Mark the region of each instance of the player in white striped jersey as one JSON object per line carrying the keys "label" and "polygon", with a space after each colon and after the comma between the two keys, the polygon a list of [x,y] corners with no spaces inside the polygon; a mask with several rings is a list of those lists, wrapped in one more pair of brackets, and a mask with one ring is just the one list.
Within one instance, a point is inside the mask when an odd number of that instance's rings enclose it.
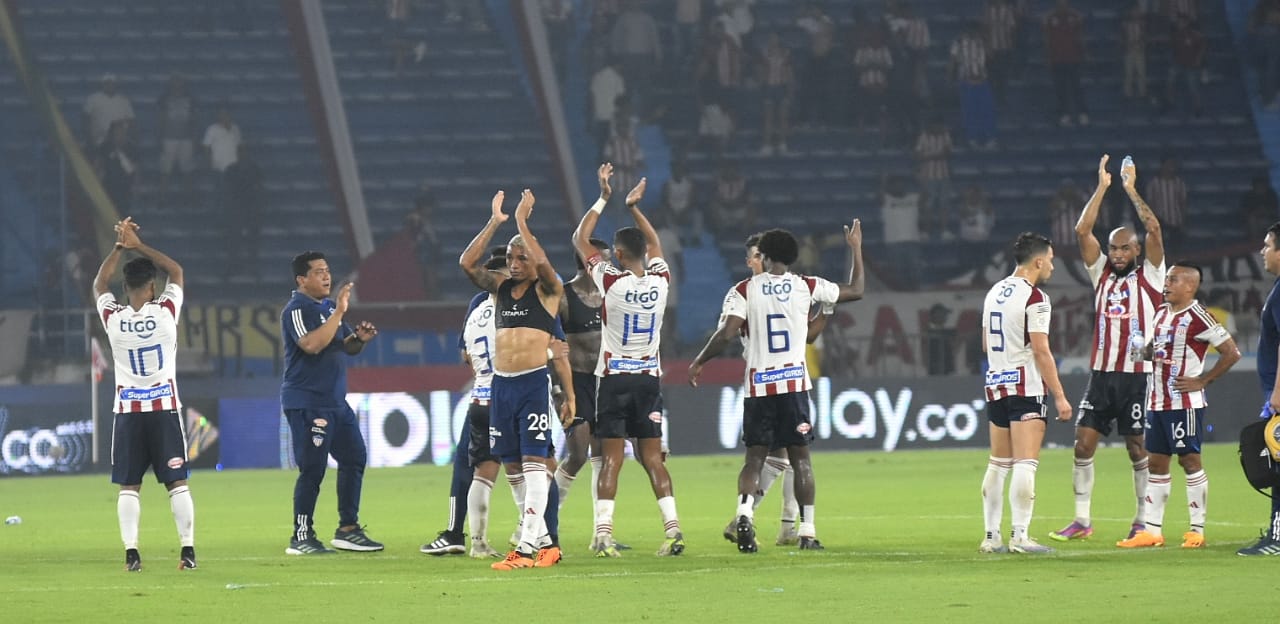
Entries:
{"label": "player in white striped jersey", "polygon": [[1045,393],[1053,395],[1060,422],[1071,418],[1071,408],[1059,379],[1048,336],[1052,304],[1039,286],[1049,279],[1054,269],[1052,243],[1042,235],[1027,232],[1019,235],[1012,248],[1017,267],[1012,275],[996,283],[986,295],[982,316],[983,344],[989,362],[984,385],[987,403],[991,454],[981,489],[984,510],[985,536],[980,546],[980,552],[1005,552],[1000,529],[1003,513],[1004,480],[1012,468],[1012,478],[1009,492],[1012,532],[1007,550],[1018,553],[1050,553],[1052,549],[1035,542],[1028,534],[1035,498],[1035,474],[1046,425]]}
{"label": "player in white striped jersey", "polygon": [[821,278],[801,276],[788,271],[799,255],[797,239],[787,230],[773,229],[762,233],[758,246],[765,271],[735,285],[726,295],[725,318],[689,368],[690,383],[695,386],[704,364],[724,351],[746,324],[751,328],[745,350],[747,396],[744,400],[743,441],[747,448],[744,465],[739,475],[736,534],[738,551],[749,554],[757,551],[753,518],[761,471],[770,449],[786,446],[794,472],[795,495],[801,509],[797,531],[801,550],[822,550],[815,528],[815,485],[808,444],[812,439],[808,394],[811,384],[805,358],[806,344],[800,337],[808,334],[808,313],[814,303],[834,303],[861,299],[864,291],[864,273],[861,252],[862,235],[859,219],[844,228],[851,264],[848,284],[836,284]]}
{"label": "player in white striped jersey", "polygon": [[[1185,473],[1190,528],[1183,536],[1182,548],[1201,548],[1205,546],[1204,527],[1207,511],[1208,481],[1201,462],[1201,440],[1206,402],[1204,388],[1229,370],[1242,356],[1231,336],[1195,298],[1202,277],[1200,267],[1178,262],[1169,271],[1163,290],[1164,303],[1155,313],[1152,336],[1137,355],[1152,362],[1152,376],[1147,403],[1145,444],[1150,458],[1150,470],[1143,530],[1116,544],[1123,548],[1158,547],[1164,544],[1162,529],[1166,504],[1171,490],[1170,463],[1175,454]],[[1210,346],[1216,347],[1219,355],[1214,366],[1206,372],[1204,367]]]}
{"label": "player in white striped jersey", "polygon": [[[175,378],[177,325],[183,298],[183,270],[177,262],[143,243],[137,234],[138,226],[128,217],[116,224],[117,242],[100,267],[94,282],[97,309],[110,343],[115,364],[115,414],[112,431],[112,482],[120,486],[117,509],[120,532],[126,551],[126,571],[141,571],[138,543],[140,516],[140,487],[148,465],[152,468],[156,479],[166,486],[181,545],[179,570],[197,568],[194,547],[194,507],[188,487],[187,444],[179,410],[181,406]],[[118,304],[109,284],[122,254],[127,250],[141,255],[125,264],[123,271],[128,304]],[[168,284],[159,295],[155,284],[157,268],[168,276]]]}
{"label": "player in white striped jersey", "polygon": [[659,381],[662,374],[659,353],[662,326],[671,277],[657,233],[638,206],[648,183],[643,177],[624,199],[636,226],[617,229],[613,239],[613,256],[621,269],[611,264],[589,240],[603,210],[612,165],[606,163],[598,170],[603,196],[585,214],[573,236],[574,246],[602,295],[602,340],[595,373],[598,378],[595,434],[604,460],[597,487],[596,516],[596,557],[617,557],[619,553],[612,540],[612,523],[617,487],[627,437],[636,439],[636,453],[647,472],[663,519],[665,539],[657,552],[659,556],[679,555],[685,550],[670,476],[663,460],[662,443],[663,404]]}
{"label": "player in white striped jersey", "polygon": [[1106,168],[1109,156],[1103,154],[1098,167],[1098,186],[1083,210],[1075,228],[1081,256],[1094,286],[1095,318],[1090,380],[1079,406],[1076,428],[1072,482],[1075,499],[1075,518],[1065,528],[1049,533],[1057,541],[1088,538],[1094,532],[1091,523],[1091,499],[1094,482],[1094,457],[1100,438],[1110,434],[1113,424],[1124,440],[1131,461],[1137,510],[1128,537],[1141,530],[1148,478],[1148,460],[1143,441],[1143,408],[1150,365],[1144,361],[1134,361],[1127,355],[1131,344],[1141,345],[1150,332],[1151,323],[1165,281],[1164,248],[1160,222],[1136,191],[1136,168],[1128,157],[1121,168],[1122,183],[1146,231],[1146,258],[1138,260],[1143,248],[1135,232],[1127,227],[1117,228],[1110,233],[1106,255],[1093,232],[1103,198],[1112,180]]}

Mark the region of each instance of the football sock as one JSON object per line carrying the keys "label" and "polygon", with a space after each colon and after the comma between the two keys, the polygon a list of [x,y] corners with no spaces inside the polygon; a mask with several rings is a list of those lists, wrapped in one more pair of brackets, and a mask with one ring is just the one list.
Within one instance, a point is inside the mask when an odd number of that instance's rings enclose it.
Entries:
{"label": "football sock", "polygon": [[187,486],[179,486],[168,491],[171,509],[175,522],[181,546],[188,547],[194,547],[194,519],[195,513],[193,500]]}
{"label": "football sock", "polygon": [[535,549],[540,537],[546,532],[544,513],[547,505],[549,492],[549,481],[546,477],[546,466],[538,462],[528,462],[523,464],[524,474],[524,491],[522,532],[518,549],[526,554],[531,552]]}
{"label": "football sock", "polygon": [[767,493],[779,476],[783,474],[789,466],[789,460],[772,457],[767,457],[761,470],[759,481],[759,488],[760,494],[754,503],[758,507]]}
{"label": "football sock", "polygon": [[608,499],[600,499],[596,501],[595,510],[596,521],[595,526],[595,531],[597,535],[603,534],[612,536],[613,530],[612,520],[616,501]]}
{"label": "football sock", "polygon": [[1013,539],[1025,539],[1033,513],[1035,497],[1035,476],[1038,466],[1038,461],[1031,459],[1021,459],[1014,462],[1011,475],[1009,496],[1011,512],[1011,522]]}
{"label": "football sock", "polygon": [[1145,517],[1146,495],[1146,491],[1149,480],[1149,458],[1144,458],[1132,464],[1135,496],[1137,501],[1137,509],[1135,517],[1140,521]]}
{"label": "football sock", "polygon": [[555,472],[554,479],[559,493],[559,502],[561,506],[566,501],[576,476],[566,473],[562,464]]}
{"label": "football sock", "polygon": [[736,515],[735,513],[735,518],[739,516],[746,516],[750,519],[753,519],[755,505],[753,500],[753,496],[746,494],[740,494],[738,497]]}
{"label": "football sock", "polygon": [[1072,476],[1072,480],[1075,503],[1075,521],[1081,525],[1087,527],[1091,526],[1091,499],[1095,478],[1094,462],[1093,458],[1075,458]]}
{"label": "football sock", "polygon": [[451,476],[448,525],[447,529],[451,534],[462,535],[468,511],[468,492],[474,476],[474,470],[470,465],[469,449],[470,443],[469,427],[464,426],[455,453]]}
{"label": "football sock", "polygon": [[514,502],[518,512],[519,522],[523,524],[525,498],[526,494],[526,482],[524,474],[507,474],[507,479],[509,483]]}
{"label": "football sock", "polygon": [[602,471],[603,461],[603,457],[594,456],[589,459],[591,474],[591,483],[590,488],[592,500],[593,526],[598,523],[598,517],[596,514],[598,498],[598,492],[597,490],[599,478]]}
{"label": "football sock", "polygon": [[783,498],[780,519],[782,523],[794,523],[799,513],[799,506],[795,496],[795,489],[794,485],[795,475],[794,470],[788,463],[783,476],[781,477],[783,486]]}
{"label": "football sock", "polygon": [[803,537],[812,538],[816,537],[815,516],[815,505],[802,505],[798,525],[798,533],[799,537]]}
{"label": "football sock", "polygon": [[1203,469],[1202,470],[1186,475],[1186,487],[1191,529],[1203,534],[1207,511],[1208,478]]}
{"label": "football sock", "polygon": [[552,474],[543,470],[546,475],[545,479],[548,484],[548,492],[544,515],[546,530],[550,543],[558,543],[558,516],[559,508],[562,503],[561,494]]}
{"label": "football sock", "polygon": [[1161,475],[1151,474],[1147,485],[1145,514],[1144,519],[1147,531],[1158,536],[1162,535],[1162,527],[1166,504],[1171,490],[1171,475]]}
{"label": "football sock", "polygon": [[139,492],[131,490],[121,490],[118,497],[117,510],[121,536],[125,549],[136,549],[138,544],[138,538],[140,518],[140,503]]}
{"label": "football sock", "polygon": [[681,531],[676,509],[676,503],[673,496],[667,496],[657,499],[664,524],[664,530],[667,537],[673,537]]}
{"label": "football sock", "polygon": [[478,539],[488,543],[487,530],[490,502],[493,486],[492,482],[479,476],[475,476],[472,483],[467,496],[467,502],[470,533],[473,543]]}
{"label": "football sock", "polygon": [[988,467],[983,479],[981,492],[983,504],[986,539],[1001,539],[1000,535],[1003,513],[1004,489],[1005,481],[1012,463],[1012,458],[1003,458],[989,457]]}

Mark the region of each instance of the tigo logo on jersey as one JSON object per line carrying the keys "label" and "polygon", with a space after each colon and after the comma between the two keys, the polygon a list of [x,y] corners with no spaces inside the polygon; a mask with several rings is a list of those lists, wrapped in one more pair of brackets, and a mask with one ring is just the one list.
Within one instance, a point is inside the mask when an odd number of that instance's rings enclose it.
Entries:
{"label": "tigo logo on jersey", "polygon": [[1007,370],[1005,371],[988,371],[986,374],[986,386],[992,386],[1010,384],[1016,384],[1021,382],[1021,370]]}
{"label": "tigo logo on jersey", "polygon": [[150,315],[142,319],[133,319],[121,318],[119,327],[121,332],[137,334],[139,338],[144,339],[151,338],[157,328],[157,324],[155,318]]}
{"label": "tigo logo on jersey", "polygon": [[624,296],[624,301],[628,303],[639,304],[643,309],[650,310],[656,306],[660,297],[658,289],[656,287],[647,292],[633,291],[627,291]]}
{"label": "tigo logo on jersey", "polygon": [[477,320],[477,325],[481,327],[486,327],[489,323],[493,316],[493,307],[488,307],[483,310],[481,314]]}
{"label": "tigo logo on jersey", "polygon": [[807,373],[803,366],[794,366],[775,370],[755,372],[752,377],[754,384],[765,384],[804,378]]}
{"label": "tigo logo on jersey", "polygon": [[762,293],[769,296],[775,296],[781,302],[785,302],[789,301],[792,291],[792,284],[789,280],[776,284],[771,282],[767,282],[762,285]]}

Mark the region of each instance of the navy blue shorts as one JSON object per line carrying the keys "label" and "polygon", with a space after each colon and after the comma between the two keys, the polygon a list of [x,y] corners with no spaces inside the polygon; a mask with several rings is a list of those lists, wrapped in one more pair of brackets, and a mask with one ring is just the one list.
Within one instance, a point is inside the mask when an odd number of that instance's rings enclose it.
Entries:
{"label": "navy blue shorts", "polygon": [[1148,452],[1167,455],[1201,454],[1204,408],[1161,411],[1153,410],[1146,413],[1146,433],[1145,446]]}
{"label": "navy blue shorts", "polygon": [[112,465],[112,482],[121,485],[140,485],[148,465],[152,468],[158,483],[168,483],[188,479],[185,431],[178,410],[115,414],[112,430],[111,461]]}
{"label": "navy blue shorts", "polygon": [[504,463],[519,462],[523,456],[552,457],[550,381],[547,368],[540,368],[523,374],[511,377],[495,374],[492,381],[489,437],[491,454]]}
{"label": "navy blue shorts", "polygon": [[987,414],[989,422],[1001,428],[1009,428],[1011,422],[1020,422],[1041,419],[1046,420],[1046,406],[1041,396],[1028,397],[1014,395],[991,401],[987,403]]}

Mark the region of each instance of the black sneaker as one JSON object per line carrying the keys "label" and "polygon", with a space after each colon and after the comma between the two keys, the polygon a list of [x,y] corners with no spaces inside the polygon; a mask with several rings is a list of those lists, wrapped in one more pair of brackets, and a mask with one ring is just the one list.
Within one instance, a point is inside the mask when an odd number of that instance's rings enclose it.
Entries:
{"label": "black sneaker", "polygon": [[384,549],[384,545],[369,538],[362,527],[357,527],[350,530],[336,529],[335,536],[329,543],[336,548],[342,550],[365,552],[380,551]]}
{"label": "black sneaker", "polygon": [[421,546],[420,552],[434,556],[451,555],[451,554],[458,555],[465,554],[466,550],[462,534],[460,533],[454,533],[446,530],[440,532],[435,540],[430,543]]}
{"label": "black sneaker", "polygon": [[292,539],[289,547],[284,551],[288,555],[318,555],[333,554],[335,551],[328,548],[313,535],[304,540]]}
{"label": "black sneaker", "polygon": [[1252,545],[1242,548],[1237,551],[1237,555],[1244,556],[1263,556],[1280,555],[1280,541],[1272,539],[1270,535],[1264,532],[1260,536],[1259,541]]}
{"label": "black sneaker", "polygon": [[125,570],[129,572],[138,572],[142,570],[142,566],[139,552],[135,549],[127,549],[126,553]]}
{"label": "black sneaker", "polygon": [[197,568],[196,558],[194,548],[189,546],[185,546],[181,548],[179,570],[192,570]]}
{"label": "black sneaker", "polygon": [[799,539],[798,546],[800,550],[826,550],[820,542],[819,540],[813,537],[800,537]]}
{"label": "black sneaker", "polygon": [[751,521],[747,516],[742,515],[738,517],[736,524],[736,541],[739,552],[744,553],[755,553],[759,549],[755,537],[755,531]]}

